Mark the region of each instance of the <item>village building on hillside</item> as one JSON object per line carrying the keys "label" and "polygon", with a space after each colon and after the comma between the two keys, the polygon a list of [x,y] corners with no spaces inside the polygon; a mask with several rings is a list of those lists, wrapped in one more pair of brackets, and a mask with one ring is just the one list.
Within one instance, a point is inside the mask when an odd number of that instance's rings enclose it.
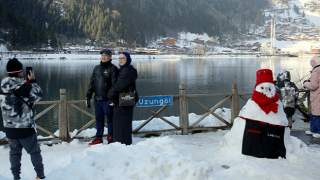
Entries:
{"label": "village building on hillside", "polygon": [[217,42],[214,42],[210,40],[208,40],[207,42],[206,40],[206,45],[209,46],[217,46],[218,45]]}
{"label": "village building on hillside", "polygon": [[204,42],[206,41],[202,40],[201,40],[197,38],[197,39],[194,40],[194,43],[202,45],[204,45]]}
{"label": "village building on hillside", "polygon": [[162,39],[163,43],[167,44],[171,44],[172,45],[176,44],[176,39],[174,38],[167,38],[163,40]]}

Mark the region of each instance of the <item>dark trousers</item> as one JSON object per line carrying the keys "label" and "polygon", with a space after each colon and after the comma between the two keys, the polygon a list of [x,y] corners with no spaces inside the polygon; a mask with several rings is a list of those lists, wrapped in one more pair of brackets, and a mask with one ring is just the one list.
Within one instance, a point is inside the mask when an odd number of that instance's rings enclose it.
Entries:
{"label": "dark trousers", "polygon": [[114,128],[113,126],[114,132],[114,142],[119,142],[122,144],[131,145],[132,143],[132,130],[133,110],[134,106],[119,106],[117,103],[114,109]]}
{"label": "dark trousers", "polygon": [[310,113],[310,131],[314,133],[320,134],[320,116],[315,116],[311,114],[313,113]]}
{"label": "dark trousers", "polygon": [[106,116],[108,128],[108,134],[109,136],[113,136],[113,125],[112,121],[113,119],[113,107],[110,107],[108,103],[108,101],[104,101],[96,100],[94,102],[95,113],[96,121],[96,130],[97,128],[96,138],[102,138],[102,137],[104,133],[104,116]]}
{"label": "dark trousers", "polygon": [[10,152],[10,156],[11,170],[14,177],[14,179],[20,179],[21,167],[21,163],[22,149],[24,148],[29,155],[30,153],[31,159],[31,161],[33,165],[38,177],[40,177],[44,176],[44,167],[42,161],[41,151],[38,142],[36,134],[23,138],[19,139],[9,139]]}

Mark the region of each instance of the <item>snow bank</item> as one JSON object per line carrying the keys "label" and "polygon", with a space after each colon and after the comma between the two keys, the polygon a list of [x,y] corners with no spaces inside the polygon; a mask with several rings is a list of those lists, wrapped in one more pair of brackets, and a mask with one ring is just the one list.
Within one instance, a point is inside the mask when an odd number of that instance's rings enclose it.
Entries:
{"label": "snow bank", "polygon": [[[203,133],[191,135],[177,135],[163,136],[155,138],[133,138],[133,145],[129,146],[122,145],[118,143],[99,145],[88,147],[86,142],[75,140],[70,143],[63,143],[50,146],[41,145],[42,155],[44,160],[45,172],[48,180],[65,179],[75,180],[100,179],[134,180],[147,179],[167,180],[186,179],[216,180],[220,179],[227,180],[245,180],[266,179],[285,180],[316,179],[320,176],[320,172],[318,171],[320,154],[320,146],[312,146],[309,151],[290,157],[290,159],[274,159],[256,158],[248,156],[239,156],[232,150],[225,152],[219,150],[219,143],[223,137],[228,131],[217,130],[217,132]],[[8,159],[9,148],[4,146],[0,146],[0,180],[7,180],[12,179],[10,168],[10,163]],[[23,149],[22,164],[22,171],[21,175],[24,180],[32,180],[36,176],[28,154]],[[225,169],[220,166],[226,165],[231,168]]]}
{"label": "snow bank", "polygon": [[54,179],[92,179],[94,174],[95,179],[175,179],[208,179],[212,174],[212,169],[208,163],[204,162],[194,162],[191,158],[182,156],[177,149],[173,146],[174,140],[167,137],[161,137],[163,138],[152,139],[148,139],[133,146],[127,146],[116,143],[106,146],[93,146],[83,151],[80,156],[67,155],[66,161],[60,166],[53,167],[51,173],[48,173],[47,177],[54,177]]}
{"label": "snow bank", "polygon": [[[286,134],[291,145],[286,147],[290,153],[287,153],[287,159],[276,159],[256,158],[249,156],[239,155],[237,147],[231,140],[229,143],[231,148],[221,150],[223,144],[221,140],[226,137],[230,131],[226,130],[219,130],[215,132],[203,133],[191,135],[173,135],[150,138],[145,138],[133,137],[133,145],[127,146],[118,143],[97,145],[88,147],[86,142],[80,141],[76,139],[69,143],[64,142],[50,146],[41,145],[42,154],[44,162],[46,176],[48,180],[65,179],[79,180],[96,179],[138,180],[143,179],[159,179],[163,180],[190,179],[213,180],[219,179],[228,180],[237,180],[244,179],[248,180],[265,179],[285,180],[316,179],[320,176],[318,169],[320,165],[320,145],[312,145],[308,147],[297,138]],[[9,153],[9,146],[0,146],[0,180],[12,180],[12,175],[10,169],[10,163],[8,159]],[[23,149],[21,177],[25,180],[31,180],[35,178],[35,173],[28,154]],[[166,123],[161,120],[157,119],[151,122],[145,130],[149,130],[162,128],[166,128]],[[221,125],[219,121],[211,115],[204,119],[201,125],[206,126],[212,126]],[[304,129],[308,128],[309,123],[305,123],[299,119],[302,117],[297,113],[294,118],[293,128],[298,127]],[[230,119],[230,109],[224,108],[219,108],[214,112],[226,119]],[[79,136],[86,137],[90,137],[95,135],[96,130],[93,128],[81,132]],[[202,115],[189,114],[190,124],[194,122]],[[176,124],[178,124],[178,117],[164,117]],[[137,126],[145,121],[135,122],[133,123]],[[79,130],[75,130],[71,134],[73,137]],[[231,168],[225,169],[220,166],[226,165]],[[239,120],[235,120],[235,126],[237,126]],[[4,136],[4,132],[0,132],[0,136]],[[59,136],[59,130],[54,134]]]}

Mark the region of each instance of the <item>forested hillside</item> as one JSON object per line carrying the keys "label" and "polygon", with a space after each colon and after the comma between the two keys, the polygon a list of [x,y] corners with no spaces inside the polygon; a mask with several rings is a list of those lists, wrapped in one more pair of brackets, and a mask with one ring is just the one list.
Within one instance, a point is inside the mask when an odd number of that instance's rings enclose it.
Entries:
{"label": "forested hillside", "polygon": [[159,37],[170,36],[174,36],[179,32],[183,31],[197,33],[206,33],[211,36],[220,36],[223,43],[223,35],[232,35],[236,38],[239,33],[245,33],[252,25],[259,26],[263,24],[264,18],[259,8],[264,8],[268,6],[268,0],[116,0],[17,0],[0,0],[0,43],[8,42],[13,49],[19,49],[35,47],[42,47],[48,44],[48,39],[52,47],[58,47],[67,42],[71,42],[76,43],[75,39],[82,41],[82,44],[88,43],[100,45],[108,44],[129,46],[136,43],[145,47],[146,43]]}
{"label": "forested hillside", "polygon": [[[251,3],[257,7],[261,9],[263,9],[268,8],[270,4],[269,1],[270,0],[246,0]],[[285,1],[287,0],[282,0]]]}

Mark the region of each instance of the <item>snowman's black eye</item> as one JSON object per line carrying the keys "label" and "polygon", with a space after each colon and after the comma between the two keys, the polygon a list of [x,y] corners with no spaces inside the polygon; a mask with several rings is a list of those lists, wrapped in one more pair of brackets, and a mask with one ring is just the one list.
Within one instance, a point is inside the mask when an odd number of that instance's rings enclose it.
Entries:
{"label": "snowman's black eye", "polygon": [[271,88],[269,88],[269,91],[271,91]]}
{"label": "snowman's black eye", "polygon": [[264,87],[261,87],[261,89],[264,89]]}

